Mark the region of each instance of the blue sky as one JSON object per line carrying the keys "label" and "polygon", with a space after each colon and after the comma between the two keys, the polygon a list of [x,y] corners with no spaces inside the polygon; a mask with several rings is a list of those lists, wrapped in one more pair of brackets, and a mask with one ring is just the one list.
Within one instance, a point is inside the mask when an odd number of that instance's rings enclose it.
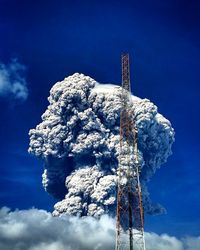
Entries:
{"label": "blue sky", "polygon": [[200,187],[199,179],[200,173],[199,144],[200,82],[199,68],[200,48],[200,18],[199,14],[200,4],[196,1],[171,0],[135,1],[43,1],[37,3],[33,1],[8,1],[2,0],[0,11],[0,62],[7,65],[16,57],[20,63],[27,67],[23,75],[26,79],[29,92],[27,100],[20,101],[8,94],[0,97],[1,112],[0,135],[1,144],[0,165],[1,170],[0,181],[1,190],[0,195],[0,206],[7,206],[13,208],[26,209],[32,207],[42,208],[51,211],[55,200],[43,190],[41,182],[42,163],[27,154],[29,140],[28,131],[40,122],[40,117],[46,108],[49,90],[54,83],[75,72],[80,72],[90,76],[101,83],[114,83],[119,84],[121,80],[120,54],[125,51],[129,52],[131,60],[131,79],[133,93],[138,96],[148,98],[158,106],[158,111],[170,120],[176,132],[176,141],[173,147],[173,154],[165,165],[158,171],[149,184],[152,200],[158,201],[166,207],[167,211],[166,215],[147,217],[145,226],[147,230],[162,233],[166,232],[175,236],[196,235],[200,233],[199,225],[200,221],[199,213],[200,209],[199,197]]}

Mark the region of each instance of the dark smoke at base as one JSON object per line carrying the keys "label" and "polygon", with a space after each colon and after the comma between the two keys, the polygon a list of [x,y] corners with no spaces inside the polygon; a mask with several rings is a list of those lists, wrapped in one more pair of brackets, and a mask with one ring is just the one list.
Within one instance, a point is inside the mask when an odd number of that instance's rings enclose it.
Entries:
{"label": "dark smoke at base", "polygon": [[[98,217],[104,214],[115,215],[116,195],[116,169],[118,165],[119,147],[119,125],[121,105],[121,88],[114,85],[100,84],[91,78],[77,73],[55,84],[50,91],[49,101],[49,105],[42,117],[42,122],[29,132],[30,136],[30,143],[29,152],[43,159],[45,163],[45,170],[43,176],[43,184],[47,192],[63,200],[55,204],[54,215],[67,214],[85,216],[85,215]],[[167,158],[171,153],[171,147],[174,140],[174,131],[169,121],[157,112],[157,107],[147,99],[141,99],[132,95],[132,109],[135,115],[135,122],[138,129],[138,137],[139,159],[141,167],[141,179],[145,212],[151,214],[162,213],[164,210],[161,205],[152,203],[147,189],[147,183],[161,165],[166,162]]]}

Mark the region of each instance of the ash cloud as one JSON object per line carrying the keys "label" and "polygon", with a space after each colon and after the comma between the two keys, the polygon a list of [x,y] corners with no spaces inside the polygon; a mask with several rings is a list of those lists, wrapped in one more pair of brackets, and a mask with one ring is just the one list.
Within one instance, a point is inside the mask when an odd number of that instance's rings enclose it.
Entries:
{"label": "ash cloud", "polygon": [[[119,145],[119,128],[121,104],[121,88],[117,86],[108,84],[100,84],[88,76],[77,73],[55,84],[50,91],[50,95],[48,99],[49,105],[42,116],[42,122],[29,132],[30,138],[30,143],[29,152],[43,159],[45,167],[43,175],[43,183],[45,190],[60,200],[55,206],[54,215],[67,214],[74,215],[99,217],[103,214],[115,215],[116,198],[116,170],[118,165]],[[132,109],[135,115],[135,122],[138,129],[138,139],[139,159],[141,167],[141,181],[143,193],[143,200],[145,212],[151,214],[161,213],[165,210],[161,205],[152,203],[147,188],[147,184],[156,171],[167,159],[171,152],[171,147],[174,141],[174,131],[169,121],[160,114],[159,114],[155,105],[147,99],[141,99],[132,95]]]}
{"label": "ash cloud", "polygon": [[[44,210],[33,209],[12,211],[5,207],[0,209],[0,249],[9,250],[73,250],[107,250],[114,249],[115,239],[115,220],[107,215],[101,216],[99,220],[98,220],[93,217],[87,217],[77,218],[79,217],[65,215],[60,217],[53,217],[52,214]],[[200,243],[200,237],[186,237],[181,239],[165,234],[159,235],[155,233],[146,232],[145,237],[146,245],[148,250],[154,250],[155,248],[161,250],[198,250]]]}

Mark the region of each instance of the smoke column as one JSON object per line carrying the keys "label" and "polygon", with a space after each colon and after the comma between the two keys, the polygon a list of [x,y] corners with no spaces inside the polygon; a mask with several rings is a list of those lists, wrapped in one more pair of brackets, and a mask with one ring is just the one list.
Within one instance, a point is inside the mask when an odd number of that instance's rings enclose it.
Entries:
{"label": "smoke column", "polygon": [[[60,200],[54,206],[54,215],[66,214],[84,216],[91,216],[98,217],[105,214],[115,215],[116,201],[116,170],[118,165],[119,147],[119,135],[121,100],[121,87],[109,84],[100,84],[90,77],[76,72],[75,74],[66,78],[62,81],[55,84],[50,91],[49,102],[47,109],[42,116],[42,122],[29,132],[30,138],[30,143],[29,152],[40,158],[44,161],[43,185],[46,191]],[[157,107],[147,99],[141,99],[132,95],[132,109],[135,116],[135,121],[138,131],[138,139],[139,159],[141,167],[141,183],[142,187],[144,208],[146,213],[151,214],[161,213],[165,210],[160,204],[152,203],[148,193],[147,184],[156,171],[167,159],[171,152],[171,147],[174,141],[174,131],[169,121],[157,112]]]}

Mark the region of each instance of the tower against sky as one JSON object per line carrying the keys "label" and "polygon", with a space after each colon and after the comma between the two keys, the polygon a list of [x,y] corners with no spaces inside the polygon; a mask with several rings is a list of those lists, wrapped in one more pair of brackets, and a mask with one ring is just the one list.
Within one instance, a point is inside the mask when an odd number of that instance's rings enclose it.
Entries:
{"label": "tower against sky", "polygon": [[137,138],[137,129],[134,122],[134,113],[130,108],[132,103],[131,96],[130,78],[129,59],[129,54],[122,54],[121,61],[122,59],[122,86],[121,101],[122,107],[120,117],[120,144],[119,161],[117,172],[117,208],[116,237],[116,241],[115,250],[145,250],[144,229],[144,215],[142,201],[142,193],[140,183],[140,177],[139,170],[140,168],[138,159]]}

